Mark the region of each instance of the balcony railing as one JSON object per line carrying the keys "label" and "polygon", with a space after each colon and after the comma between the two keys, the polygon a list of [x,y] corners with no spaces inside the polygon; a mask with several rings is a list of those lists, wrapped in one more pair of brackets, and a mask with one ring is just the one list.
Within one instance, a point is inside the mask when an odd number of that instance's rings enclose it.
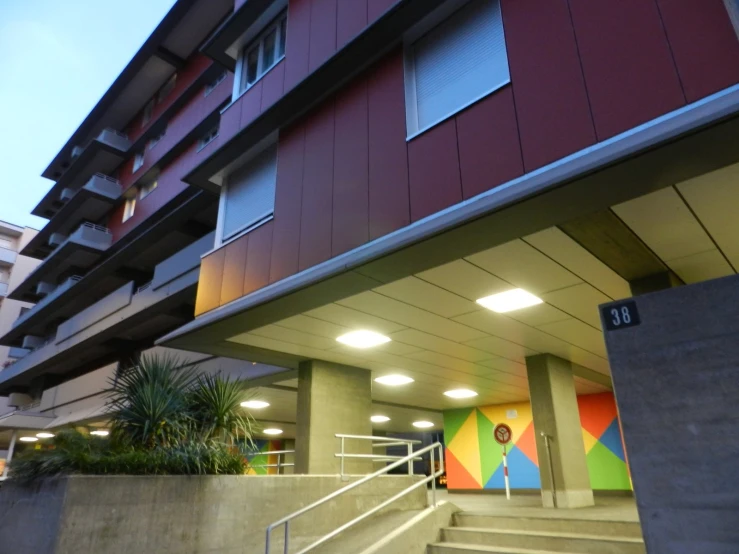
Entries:
{"label": "balcony railing", "polygon": [[119,198],[122,191],[121,186],[119,181],[102,173],[96,173],[78,190],[71,188],[63,189],[60,195],[61,202],[69,202],[78,195],[79,191],[84,189],[98,196],[103,196],[115,200]]}
{"label": "balcony railing", "polygon": [[81,276],[71,276],[29,310],[24,313],[13,322],[12,327],[15,327],[19,325],[52,301],[68,290],[82,278]]}
{"label": "balcony railing", "polygon": [[17,252],[8,248],[0,247],[0,264],[8,265],[12,265],[16,262],[17,256]]}
{"label": "balcony railing", "polygon": [[111,128],[107,128],[102,130],[96,138],[88,142],[83,146],[77,146],[72,149],[72,158],[79,157],[91,143],[95,140],[115,148],[124,152],[130,148],[130,142],[127,135]]}
{"label": "balcony railing", "polygon": [[0,298],[7,296],[8,290],[8,283],[2,282],[0,282]]}

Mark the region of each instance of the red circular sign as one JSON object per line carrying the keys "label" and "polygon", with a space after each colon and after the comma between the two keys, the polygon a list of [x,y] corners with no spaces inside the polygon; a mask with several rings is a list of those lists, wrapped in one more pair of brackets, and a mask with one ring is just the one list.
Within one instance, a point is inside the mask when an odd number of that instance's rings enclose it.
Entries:
{"label": "red circular sign", "polygon": [[510,443],[512,436],[512,431],[509,425],[502,423],[500,423],[495,426],[493,433],[495,441],[499,444],[504,445]]}

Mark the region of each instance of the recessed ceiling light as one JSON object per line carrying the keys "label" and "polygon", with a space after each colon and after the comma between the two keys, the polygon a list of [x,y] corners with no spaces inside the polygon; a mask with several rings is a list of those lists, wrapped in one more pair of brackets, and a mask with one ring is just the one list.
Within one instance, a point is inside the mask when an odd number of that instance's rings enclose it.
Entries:
{"label": "recessed ceiling light", "polygon": [[413,426],[419,428],[427,428],[434,427],[434,423],[427,421],[415,421],[414,423],[413,421]]}
{"label": "recessed ceiling light", "polygon": [[371,416],[371,421],[375,423],[383,423],[391,420],[390,419],[390,418],[386,416],[382,415],[375,415]]}
{"label": "recessed ceiling light", "polygon": [[467,389],[455,389],[444,392],[444,395],[448,397],[458,399],[469,398],[477,396],[478,394],[477,392]]}
{"label": "recessed ceiling light", "polygon": [[536,305],[543,303],[543,300],[524,290],[519,288],[478,299],[477,303],[497,313],[504,313]]}
{"label": "recessed ceiling light", "polygon": [[91,435],[99,436],[104,437],[109,435],[109,431],[105,430],[95,430],[90,432]]}
{"label": "recessed ceiling light", "polygon": [[275,428],[269,428],[263,430],[263,433],[267,435],[279,435],[283,433],[283,430]]}
{"label": "recessed ceiling light", "polygon": [[41,433],[37,433],[36,436],[37,437],[41,439],[52,438],[55,436],[53,433],[43,432],[39,432]]}
{"label": "recessed ceiling light", "polygon": [[401,375],[396,374],[388,375],[376,378],[375,382],[385,385],[392,386],[399,386],[408,384],[414,382],[414,379]]}
{"label": "recessed ceiling light", "polygon": [[37,442],[39,439],[37,437],[25,436],[24,437],[20,437],[20,439],[19,440],[23,442]]}
{"label": "recessed ceiling light", "polygon": [[271,406],[268,402],[257,400],[251,400],[249,401],[241,402],[241,406],[245,408],[254,409],[261,409]]}
{"label": "recessed ceiling light", "polygon": [[374,347],[391,341],[390,338],[375,332],[367,330],[357,330],[343,335],[337,338],[336,340],[341,343],[349,346],[362,349]]}

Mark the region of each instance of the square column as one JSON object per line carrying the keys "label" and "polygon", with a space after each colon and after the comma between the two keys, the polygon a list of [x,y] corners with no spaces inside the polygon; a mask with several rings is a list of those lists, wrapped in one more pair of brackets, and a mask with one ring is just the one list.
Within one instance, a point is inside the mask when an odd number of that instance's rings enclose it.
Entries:
{"label": "square column", "polygon": [[594,500],[587,465],[571,362],[549,354],[541,354],[526,358],[526,362],[541,483],[542,502],[544,507],[573,508],[594,505]]}
{"label": "square column", "polygon": [[[295,474],[340,474],[341,460],[335,456],[339,452],[340,441],[334,434],[345,434],[367,436],[372,436],[371,415],[371,371],[317,360],[300,363],[298,379],[297,428],[295,463]],[[371,459],[364,459],[345,459],[345,474],[369,474],[373,467]],[[371,441],[345,440],[345,452],[353,454],[372,454]]]}

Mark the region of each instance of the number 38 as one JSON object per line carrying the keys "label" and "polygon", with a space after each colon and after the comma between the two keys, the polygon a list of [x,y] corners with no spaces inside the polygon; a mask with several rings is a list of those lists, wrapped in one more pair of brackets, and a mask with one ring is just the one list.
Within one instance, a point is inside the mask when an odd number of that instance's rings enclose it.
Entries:
{"label": "number 38", "polygon": [[624,306],[620,308],[614,308],[610,311],[612,319],[613,326],[619,326],[623,324],[631,324],[631,314],[627,306]]}

